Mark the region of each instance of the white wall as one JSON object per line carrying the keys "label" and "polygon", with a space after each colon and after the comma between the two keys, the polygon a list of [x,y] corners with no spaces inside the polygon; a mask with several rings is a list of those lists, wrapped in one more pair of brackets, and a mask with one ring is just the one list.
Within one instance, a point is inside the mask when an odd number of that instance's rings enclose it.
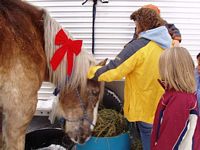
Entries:
{"label": "white wall", "polygon": [[[103,4],[99,1],[97,7],[96,27],[95,52],[95,57],[98,59],[103,59],[107,57],[111,59],[115,57],[122,49],[125,43],[126,43],[132,38],[133,32],[134,24],[129,18],[130,14],[137,9],[142,6],[146,4],[153,4],[158,6],[161,10],[161,16],[170,23],[174,23],[181,31],[183,40],[181,45],[189,50],[195,61],[196,54],[200,52],[200,0],[109,0],[109,4]],[[92,0],[88,0],[88,2],[82,7],[82,0],[26,0],[31,3],[46,8],[55,19],[63,25],[68,31],[72,33],[73,37],[77,39],[82,39],[84,43],[84,47],[89,51],[91,51],[92,33]]]}

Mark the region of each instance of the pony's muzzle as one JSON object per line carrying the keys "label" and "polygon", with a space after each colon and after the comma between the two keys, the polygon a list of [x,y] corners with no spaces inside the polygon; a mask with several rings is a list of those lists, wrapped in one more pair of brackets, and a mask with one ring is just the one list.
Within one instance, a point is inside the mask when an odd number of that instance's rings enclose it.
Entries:
{"label": "pony's muzzle", "polygon": [[84,128],[85,127],[80,127],[77,129],[76,130],[74,126],[75,131],[74,129],[74,131],[67,132],[68,136],[70,137],[72,141],[79,144],[83,144],[90,139],[92,131],[91,133],[90,129],[88,125],[87,129],[86,127]]}

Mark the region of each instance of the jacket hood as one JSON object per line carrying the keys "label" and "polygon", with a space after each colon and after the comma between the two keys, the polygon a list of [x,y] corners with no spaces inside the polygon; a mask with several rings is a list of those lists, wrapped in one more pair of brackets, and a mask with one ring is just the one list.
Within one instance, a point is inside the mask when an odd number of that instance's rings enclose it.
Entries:
{"label": "jacket hood", "polygon": [[139,34],[139,38],[143,38],[148,39],[155,42],[163,48],[163,49],[170,48],[172,44],[172,40],[170,34],[168,32],[167,28],[164,26],[160,26],[160,27],[153,29],[142,32]]}

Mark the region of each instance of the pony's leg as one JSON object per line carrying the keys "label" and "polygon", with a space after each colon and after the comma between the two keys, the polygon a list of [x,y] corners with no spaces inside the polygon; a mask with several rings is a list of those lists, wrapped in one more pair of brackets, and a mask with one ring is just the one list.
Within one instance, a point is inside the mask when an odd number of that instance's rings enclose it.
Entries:
{"label": "pony's leg", "polygon": [[24,98],[17,100],[15,99],[17,102],[13,109],[13,107],[7,107],[4,111],[5,114],[3,128],[3,138],[4,142],[3,146],[3,150],[24,150],[26,130],[34,114],[36,108],[37,100],[37,96],[35,96],[31,98],[29,97],[25,102]]}

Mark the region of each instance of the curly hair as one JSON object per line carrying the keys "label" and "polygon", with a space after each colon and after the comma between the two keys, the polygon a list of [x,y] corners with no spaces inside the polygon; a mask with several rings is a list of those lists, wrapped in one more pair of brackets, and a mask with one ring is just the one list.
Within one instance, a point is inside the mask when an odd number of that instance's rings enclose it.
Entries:
{"label": "curly hair", "polygon": [[165,25],[165,21],[161,18],[159,14],[155,13],[157,12],[149,8],[141,8],[131,14],[130,19],[136,21],[137,21],[137,22],[141,29],[141,32],[152,29],[156,28],[160,26]]}

